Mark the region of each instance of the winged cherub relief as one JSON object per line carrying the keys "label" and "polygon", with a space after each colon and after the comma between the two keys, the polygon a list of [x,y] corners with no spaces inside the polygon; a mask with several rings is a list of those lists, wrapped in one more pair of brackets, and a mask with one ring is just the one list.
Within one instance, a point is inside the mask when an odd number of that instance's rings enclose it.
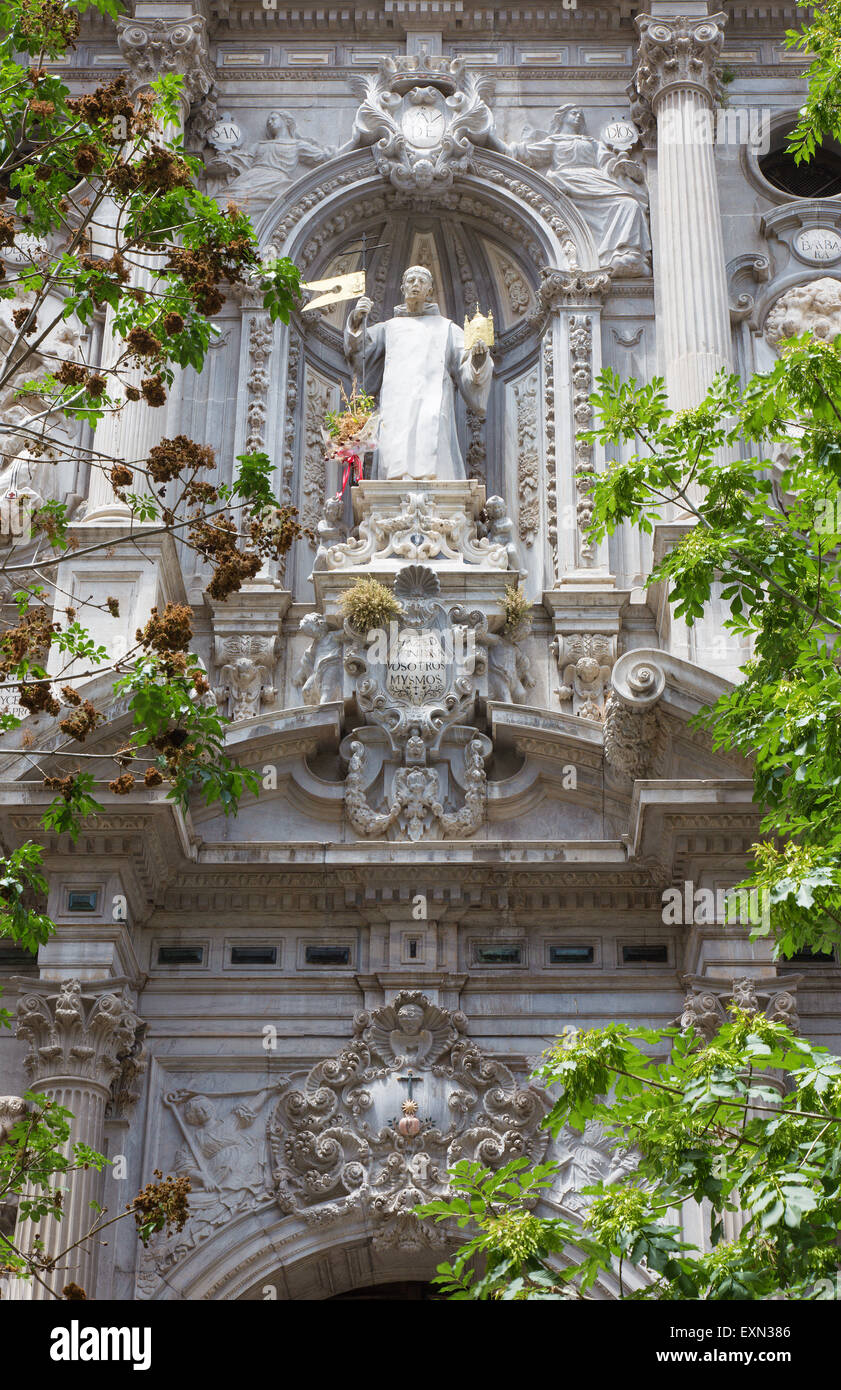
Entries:
{"label": "winged cherub relief", "polygon": [[452,1044],[458,1036],[460,1015],[450,1016],[416,992],[403,991],[399,994],[390,1006],[379,1009],[362,1031],[364,1042],[391,1067],[418,1065],[431,1066]]}

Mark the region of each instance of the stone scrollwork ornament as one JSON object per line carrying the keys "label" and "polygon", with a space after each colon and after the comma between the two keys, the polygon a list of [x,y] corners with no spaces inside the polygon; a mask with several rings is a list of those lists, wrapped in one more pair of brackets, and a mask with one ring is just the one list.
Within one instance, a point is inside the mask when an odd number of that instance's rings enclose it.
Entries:
{"label": "stone scrollwork ornament", "polygon": [[604,714],[604,747],[606,760],[615,769],[633,778],[644,777],[662,771],[668,744],[668,732],[658,707],[665,689],[666,678],[662,669],[649,659],[642,659],[632,650],[619,659],[614,666]]}
{"label": "stone scrollwork ornament", "polygon": [[[486,806],[485,761],[492,749],[489,738],[469,727],[476,695],[476,678],[487,670],[487,648],[493,639],[483,612],[441,603],[439,579],[431,569],[407,565],[394,582],[403,609],[387,634],[375,630],[363,636],[346,624],[345,669],[355,682],[356,704],[370,727],[355,730],[341,747],[349,765],[345,786],[345,810],[351,826],[360,836],[388,835],[417,841],[427,836],[461,837],[473,834],[483,822]],[[456,786],[464,795],[460,808],[454,800]],[[368,798],[377,783],[376,805]]]}
{"label": "stone scrollwork ornament", "polygon": [[330,570],[341,570],[386,560],[427,561],[438,560],[505,570],[516,552],[510,549],[510,535],[478,538],[475,520],[462,508],[446,512],[439,511],[434,492],[406,492],[400,498],[398,506],[382,507],[375,505],[360,522],[358,539],[333,544],[320,555],[320,565]]}
{"label": "stone scrollwork ornament", "polygon": [[489,93],[489,82],[466,70],[464,58],[438,58],[426,54],[383,58],[376,75],[358,80],[356,84],[362,99],[355,118],[350,148],[370,147],[378,170],[397,188],[405,192],[439,193],[451,187],[455,175],[471,169],[476,146],[494,149],[503,148],[494,131],[494,119],[485,99]]}
{"label": "stone scrollwork ornament", "polygon": [[268,1128],[276,1200],[282,1211],[316,1224],[338,1219],[351,1206],[369,1212],[374,1247],[413,1251],[447,1240],[440,1226],[415,1219],[415,1206],[449,1194],[448,1168],[463,1158],[494,1169],[520,1155],[538,1163],[545,1154],[549,1135],[540,1127],[549,1102],[536,1088],[520,1085],[508,1065],[484,1054],[466,1035],[467,1018],[434,1005],[420,992],[406,990],[383,1007],[356,1015],[352,1038],[336,1056],[316,1063],[299,1089],[290,1089],[277,1100]]}

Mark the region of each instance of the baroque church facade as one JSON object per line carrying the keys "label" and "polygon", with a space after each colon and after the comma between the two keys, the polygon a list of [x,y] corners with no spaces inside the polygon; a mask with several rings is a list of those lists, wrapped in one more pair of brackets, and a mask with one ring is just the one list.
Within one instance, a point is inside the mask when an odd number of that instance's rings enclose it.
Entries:
{"label": "baroque church facade", "polygon": [[[827,149],[808,173],[790,166],[781,147],[803,94],[803,60],[782,45],[799,12],[790,4],[562,1],[491,8],[470,0],[378,0],[345,8],[251,0],[139,0],[118,24],[90,16],[66,78],[81,92],[122,68],[139,89],[162,70],[182,73],[185,141],[204,161],[207,192],[248,209],[265,255],[289,255],[308,283],[356,280],[370,307],[355,343],[346,299],[274,323],[248,290],[227,301],[202,373],[183,372],[167,407],[166,430],[214,447],[220,480],[230,480],[237,454],[263,449],[275,463],[277,491],[314,533],[223,603],[212,602],[194,556],[156,538],[63,561],[64,589],[118,596],[126,634],[168,599],[191,604],[197,649],[229,725],[230,754],[259,773],[263,789],[230,819],[197,802],[186,816],[155,788],[116,797],[77,842],[46,836],[54,936],[34,963],[0,955],[4,1003],[17,1006],[17,1035],[1,1039],[5,1092],[43,1086],[75,1112],[75,1134],[120,1163],[75,1184],[63,1234],[82,1231],[91,1197],[116,1211],[158,1170],[191,1176],[190,1221],[143,1250],[126,1221],[103,1248],[78,1250],[70,1277],[96,1297],[129,1300],[325,1299],[424,1286],[448,1251],[449,1235],[412,1217],[412,1207],[441,1193],[453,1161],[555,1158],[559,1175],[541,1210],[581,1211],[581,1187],[620,1168],[594,1127],[548,1142],[545,1098],[528,1080],[541,1053],[564,1028],[600,1027],[613,1019],[714,1028],[734,996],[838,1048],[839,975],[834,961],[775,962],[769,943],[694,907],[698,890],[717,901],[740,878],[760,821],[747,765],[714,749],[691,718],[727,688],[747,656],[714,610],[690,630],[645,578],[682,529],[679,520],[593,544],[585,474],[605,456],[576,436],[593,422],[589,398],[604,367],[638,381],[662,374],[675,408],[696,404],[718,370],[762,371],[792,328],[841,329],[841,157]],[[340,498],[341,464],[325,447],[323,421],[354,383],[385,391],[392,356],[391,401],[427,398],[421,367],[395,347],[406,267],[419,267],[461,354],[461,322],[493,314],[493,342],[476,391],[455,391],[445,362],[448,467],[438,466],[429,426],[402,430],[396,463],[373,459]],[[383,653],[343,622],[342,593],[359,577],[379,579],[402,604]],[[23,756],[5,758],[1,816],[6,847],[37,836],[44,793]],[[126,520],[114,498],[66,477],[80,540],[117,538]],[[528,623],[506,620],[512,587],[528,597]],[[400,1119],[407,1098],[417,1102],[418,1133]],[[103,612],[100,636],[113,647],[116,621]],[[37,1299],[43,1291],[21,1284],[6,1296]],[[119,738],[118,707],[102,739]]]}

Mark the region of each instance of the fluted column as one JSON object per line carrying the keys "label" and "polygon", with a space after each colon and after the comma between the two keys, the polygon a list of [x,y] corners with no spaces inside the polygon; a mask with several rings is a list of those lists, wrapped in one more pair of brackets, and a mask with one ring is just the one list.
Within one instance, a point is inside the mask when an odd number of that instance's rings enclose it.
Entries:
{"label": "fluted column", "polygon": [[699,404],[718,370],[731,367],[731,344],[724,250],[714,153],[714,108],[719,88],[715,68],[722,46],[726,15],[722,13],[697,18],[637,16],[636,23],[640,37],[638,65],[629,91],[633,116],[651,136],[656,123],[657,177],[655,220],[655,276],[660,301],[658,319],[662,363],[671,405],[677,410]]}
{"label": "fluted column", "polygon": [[[167,139],[180,137],[192,106],[206,98],[213,84],[213,70],[210,63],[206,20],[198,15],[182,18],[166,18],[167,3],[160,4],[161,15],[156,18],[117,19],[118,45],[129,70],[129,83],[132,96],[136,96],[162,73],[174,73],[183,77],[179,122],[165,129]],[[97,428],[94,447],[107,459],[143,462],[164,434],[166,407],[152,407],[143,400],[124,404],[118,415],[108,415]],[[124,522],[130,515],[130,507],[116,498],[106,473],[92,468],[85,522]],[[108,307],[103,336],[103,365],[113,364],[122,350],[122,342],[113,338],[114,310]],[[132,279],[135,287],[149,289],[153,278],[151,270],[138,269]],[[144,372],[140,368],[129,373],[130,383],[139,390]]]}
{"label": "fluted column", "polygon": [[[66,980],[46,994],[42,987],[20,998],[17,1014],[17,1036],[30,1044],[25,1064],[32,1090],[50,1097],[73,1114],[67,1152],[79,1141],[102,1153],[106,1105],[111,1095],[111,1082],[127,1071],[135,1075],[142,1065],[141,1042],[144,1025],[134,1012],[125,990],[121,994],[75,980]],[[76,1283],[92,1298],[96,1279],[97,1240],[83,1241],[94,1218],[90,1203],[100,1195],[101,1175],[92,1168],[68,1175],[61,1220],[21,1221],[16,1232],[16,1245],[31,1250],[36,1232],[46,1252],[56,1252],[75,1246],[54,1270],[41,1276],[58,1295],[67,1283]],[[42,1301],[53,1297],[45,1286],[34,1279],[17,1281],[13,1298]]]}

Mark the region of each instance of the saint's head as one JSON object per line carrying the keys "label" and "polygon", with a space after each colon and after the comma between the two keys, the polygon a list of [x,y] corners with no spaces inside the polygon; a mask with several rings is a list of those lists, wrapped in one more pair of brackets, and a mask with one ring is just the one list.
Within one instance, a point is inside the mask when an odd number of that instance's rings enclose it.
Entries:
{"label": "saint's head", "polygon": [[426,304],[432,300],[435,292],[432,274],[425,266],[410,266],[404,273],[401,282],[401,291],[406,307],[410,313],[417,313],[422,312]]}

